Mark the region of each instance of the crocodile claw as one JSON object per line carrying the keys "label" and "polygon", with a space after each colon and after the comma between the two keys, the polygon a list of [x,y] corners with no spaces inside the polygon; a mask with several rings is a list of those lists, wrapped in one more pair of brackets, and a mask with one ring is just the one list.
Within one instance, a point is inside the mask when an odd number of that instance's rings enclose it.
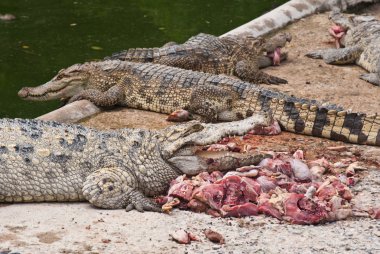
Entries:
{"label": "crocodile claw", "polygon": [[77,94],[73,96],[67,101],[66,105],[67,104],[71,104],[70,103],[84,99],[81,94]]}
{"label": "crocodile claw", "polygon": [[287,80],[277,77],[273,76],[272,75],[268,81],[269,84],[279,85],[280,84],[287,84],[288,82]]}
{"label": "crocodile claw", "polygon": [[360,79],[364,80],[376,86],[380,86],[380,79],[379,75],[378,75],[375,73],[365,73],[367,74],[362,74],[360,75]]}
{"label": "crocodile claw", "polygon": [[318,50],[316,51],[312,51],[304,55],[307,57],[315,59],[322,59],[323,57],[322,53],[320,53],[322,52]]}
{"label": "crocodile claw", "polygon": [[162,212],[162,211],[161,207],[148,198],[144,196],[141,192],[135,191],[130,194],[131,195],[129,199],[130,203],[125,207],[126,212],[128,212],[134,209],[135,209],[140,212],[149,211],[158,212]]}

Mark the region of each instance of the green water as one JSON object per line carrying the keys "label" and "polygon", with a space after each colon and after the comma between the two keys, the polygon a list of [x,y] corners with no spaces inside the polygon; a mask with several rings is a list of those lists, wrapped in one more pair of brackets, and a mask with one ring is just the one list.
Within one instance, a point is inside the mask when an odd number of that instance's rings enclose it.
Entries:
{"label": "green water", "polygon": [[96,0],[88,1],[62,0],[58,1],[46,0],[0,0],[0,13],[10,13],[16,16],[17,20],[6,22],[0,21],[0,117],[14,117],[33,118],[59,107],[60,102],[56,101],[44,102],[30,102],[19,99],[16,92],[23,86],[37,86],[51,79],[59,70],[75,63],[79,63],[95,59],[100,59],[115,52],[132,47],[146,47],[159,46],[169,41],[183,42],[191,36],[201,32],[219,35],[247,22],[286,1],[282,0],[214,0],[210,1],[194,0],[143,0],[139,1],[119,0],[106,1]]}

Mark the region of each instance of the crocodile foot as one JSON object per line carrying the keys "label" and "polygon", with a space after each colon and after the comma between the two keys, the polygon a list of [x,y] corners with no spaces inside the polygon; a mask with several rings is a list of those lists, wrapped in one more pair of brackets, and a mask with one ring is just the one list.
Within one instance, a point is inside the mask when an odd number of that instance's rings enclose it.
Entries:
{"label": "crocodile foot", "polygon": [[130,193],[129,198],[129,204],[125,207],[126,212],[136,209],[137,211],[142,212],[147,211],[162,212],[162,211],[161,207],[151,200],[143,195],[140,191],[134,191]]}
{"label": "crocodile foot", "polygon": [[118,167],[109,167],[105,168],[102,168],[95,171],[88,176],[85,181],[82,189],[83,195],[93,206],[109,209],[117,209],[126,207],[129,203],[129,199],[131,194],[134,190],[134,185],[135,179],[129,172],[122,168]]}
{"label": "crocodile foot", "polygon": [[360,75],[360,79],[364,80],[376,86],[380,86],[380,78],[378,74],[374,73],[365,73],[367,74],[362,74]]}
{"label": "crocodile foot", "polygon": [[281,84],[286,84],[289,82],[286,80],[275,76],[267,75],[269,76],[268,79],[264,80],[263,83],[270,84],[278,85]]}
{"label": "crocodile foot", "polygon": [[317,59],[322,59],[323,57],[323,51],[321,50],[314,50],[316,51],[312,51],[305,54],[305,56],[310,58]]}

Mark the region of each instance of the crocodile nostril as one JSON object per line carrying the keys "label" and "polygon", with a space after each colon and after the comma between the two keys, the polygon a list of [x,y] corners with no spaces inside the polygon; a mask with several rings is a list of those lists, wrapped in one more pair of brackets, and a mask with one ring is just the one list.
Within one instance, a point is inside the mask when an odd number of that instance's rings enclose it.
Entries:
{"label": "crocodile nostril", "polygon": [[22,98],[24,98],[28,96],[29,94],[29,88],[27,87],[22,88],[18,93],[18,96]]}

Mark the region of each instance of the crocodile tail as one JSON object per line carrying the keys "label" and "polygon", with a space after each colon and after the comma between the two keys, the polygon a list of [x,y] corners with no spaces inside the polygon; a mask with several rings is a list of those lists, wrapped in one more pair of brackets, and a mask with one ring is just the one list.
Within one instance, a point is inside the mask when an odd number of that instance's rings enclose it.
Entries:
{"label": "crocodile tail", "polygon": [[125,61],[140,62],[144,63],[149,62],[153,62],[154,58],[155,57],[156,57],[159,51],[159,48],[134,48],[126,50],[116,53],[115,53],[110,56],[105,58],[104,60],[118,60]]}
{"label": "crocodile tail", "polygon": [[360,113],[352,113],[332,107],[326,107],[305,103],[284,100],[272,99],[271,108],[275,119],[277,119],[282,127],[288,131],[308,135],[327,138],[333,140],[341,141],[350,143],[380,146],[380,115],[377,114],[370,116]]}

